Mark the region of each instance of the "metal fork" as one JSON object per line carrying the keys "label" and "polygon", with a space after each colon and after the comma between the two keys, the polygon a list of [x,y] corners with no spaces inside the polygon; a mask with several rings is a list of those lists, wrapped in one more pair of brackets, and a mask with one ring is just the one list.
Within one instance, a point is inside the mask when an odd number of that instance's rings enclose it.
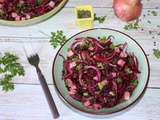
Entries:
{"label": "metal fork", "polygon": [[38,54],[31,55],[29,58],[27,54],[26,53],[28,61],[28,62],[35,67],[38,75],[38,77],[40,81],[40,83],[42,87],[46,97],[48,103],[52,114],[53,116],[53,118],[58,118],[59,117],[59,113],[56,106],[51,94],[47,84],[45,78],[42,73],[38,65],[39,65],[40,59],[38,55]]}

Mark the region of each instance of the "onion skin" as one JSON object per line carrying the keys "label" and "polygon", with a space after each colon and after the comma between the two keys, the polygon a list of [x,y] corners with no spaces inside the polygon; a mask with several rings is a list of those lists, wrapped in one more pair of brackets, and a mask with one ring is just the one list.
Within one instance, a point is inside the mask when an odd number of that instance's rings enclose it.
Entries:
{"label": "onion skin", "polygon": [[113,5],[114,11],[117,17],[119,17],[121,20],[129,22],[127,21],[130,21],[136,19],[141,15],[142,7],[143,6],[141,2],[141,0],[113,0]]}

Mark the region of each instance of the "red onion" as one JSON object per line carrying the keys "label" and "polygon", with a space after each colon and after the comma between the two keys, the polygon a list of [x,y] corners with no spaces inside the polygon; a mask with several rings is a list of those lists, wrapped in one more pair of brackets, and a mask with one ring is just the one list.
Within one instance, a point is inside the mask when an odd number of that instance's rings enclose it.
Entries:
{"label": "red onion", "polygon": [[114,0],[113,2],[113,6],[115,13],[117,16],[118,17],[122,20],[125,21],[130,21],[136,19],[140,16],[142,9],[142,7],[141,0]]}
{"label": "red onion", "polygon": [[93,69],[97,72],[98,80],[99,82],[101,78],[101,74],[98,68],[94,66],[86,66],[86,69]]}

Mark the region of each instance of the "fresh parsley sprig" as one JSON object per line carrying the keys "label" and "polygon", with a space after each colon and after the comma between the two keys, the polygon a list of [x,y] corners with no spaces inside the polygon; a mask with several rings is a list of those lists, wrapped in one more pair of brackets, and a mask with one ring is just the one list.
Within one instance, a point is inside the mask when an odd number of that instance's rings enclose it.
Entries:
{"label": "fresh parsley sprig", "polygon": [[153,49],[153,53],[156,58],[159,59],[160,59],[160,49]]}
{"label": "fresh parsley sprig", "polygon": [[53,47],[56,48],[59,46],[63,45],[66,41],[67,40],[65,34],[64,36],[64,32],[61,30],[57,30],[57,32],[51,32],[51,35],[50,42]]}
{"label": "fresh parsley sprig", "polygon": [[100,23],[104,23],[105,19],[106,21],[106,16],[97,16],[95,12],[94,14],[94,21],[98,21]]}
{"label": "fresh parsley sprig", "polygon": [[14,77],[17,76],[24,76],[24,70],[23,66],[19,63],[18,64],[18,60],[19,58],[17,56],[10,53],[4,53],[4,55],[0,54],[0,77],[1,75],[0,82],[1,87],[2,85],[2,90],[6,91],[13,90],[14,88],[14,84],[11,82]]}

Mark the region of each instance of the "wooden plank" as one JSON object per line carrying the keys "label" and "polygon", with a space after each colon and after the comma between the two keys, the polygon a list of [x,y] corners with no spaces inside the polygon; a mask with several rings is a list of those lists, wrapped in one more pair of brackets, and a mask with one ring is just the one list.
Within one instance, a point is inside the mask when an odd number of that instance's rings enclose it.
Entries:
{"label": "wooden plank", "polygon": [[[49,108],[46,102],[46,100],[42,91],[41,86],[37,85],[16,85],[15,89],[13,92],[3,93],[5,92],[0,92],[1,97],[0,104],[0,120],[52,120],[52,116],[51,116]],[[147,89],[146,93],[141,101],[133,108],[127,112],[109,119],[110,120],[129,120],[127,119],[134,120],[158,120],[160,117],[160,107],[158,106],[160,103],[160,89]],[[92,120],[93,118],[86,117],[74,112],[64,105],[60,99],[58,98],[53,86],[49,86],[59,111],[61,116],[58,120],[74,120],[78,118],[79,119]],[[151,101],[150,97],[151,98],[153,99]],[[101,119],[96,119],[99,120]]]}
{"label": "wooden plank", "polygon": [[[112,1],[114,0],[69,0],[68,5],[67,3],[66,7],[75,7],[77,5],[88,5],[88,4],[93,6],[96,7],[106,7],[111,8],[113,6],[112,3],[113,5]],[[158,7],[158,6],[160,3],[160,1],[158,0],[142,0],[143,6],[143,8],[153,8]]]}
{"label": "wooden plank", "polygon": [[[58,49],[53,49],[50,45],[47,39],[28,39],[27,41],[23,41],[23,38],[19,38],[19,39],[16,38],[12,39],[8,39],[8,41],[7,42],[5,38],[2,39],[1,37],[2,40],[0,46],[0,51],[7,52],[11,52],[17,54],[20,58],[20,62],[24,65],[26,73],[25,77],[23,78],[17,78],[17,76],[14,80],[14,83],[29,84],[39,84],[38,78],[34,68],[28,64],[27,58],[26,57],[25,52],[23,48],[25,45],[25,48],[32,49],[33,47],[33,54],[34,52],[36,53],[37,51],[41,59],[40,66],[48,82],[48,84],[52,84],[53,83],[52,78],[52,71],[51,73],[52,67],[52,63],[55,55]],[[159,66],[160,66],[160,64],[159,60],[154,57],[153,54],[153,48],[158,48],[153,45],[154,40],[152,39],[144,39],[140,40],[137,40],[139,43],[144,48],[145,52],[149,55],[149,59],[151,67],[151,75],[149,85],[149,87],[160,87],[159,76],[160,67],[156,67]],[[160,45],[160,41],[156,43]]]}
{"label": "wooden plank", "polygon": [[[75,16],[73,8],[64,8],[60,13],[44,22],[30,26],[22,27],[14,27],[0,26],[0,36],[6,36],[11,38],[14,37],[46,37],[45,35],[40,32],[41,30],[49,35],[50,35],[50,32],[59,30],[63,30],[67,37],[68,37],[75,34],[80,31],[81,31],[75,24]],[[134,37],[139,38],[150,37],[150,34],[149,36],[148,31],[152,30],[155,31],[160,31],[160,28],[157,28],[157,24],[158,26],[160,23],[159,24],[160,15],[156,16],[148,16],[144,18],[143,19],[143,14],[147,14],[148,13],[148,9],[145,9],[144,9],[141,17],[142,21],[139,23],[143,25],[144,31],[139,30],[127,31],[125,32],[130,34]],[[105,24],[100,24],[96,22],[95,23],[94,27],[103,27],[115,29],[122,31],[124,31],[124,29],[123,28],[126,23],[119,20],[114,14],[113,10],[110,8],[95,8],[95,12],[96,12],[98,16],[105,15],[107,15],[107,20],[103,23]],[[160,9],[156,10],[157,9],[149,9],[150,10],[155,10],[160,13]],[[148,20],[152,21],[152,24],[147,23]],[[63,19],[65,14],[66,17],[65,20]],[[160,37],[157,38],[160,39]]]}
{"label": "wooden plank", "polygon": [[[39,84],[39,79],[38,81],[37,75],[35,70],[32,66],[28,65],[25,65],[25,72],[26,72],[25,76],[21,78],[17,77],[14,79],[14,83],[17,84]],[[160,66],[160,64],[159,60],[154,59],[151,57],[149,57],[151,68],[151,73],[148,87],[160,87],[159,76],[159,74],[160,68],[156,66]],[[41,64],[41,68],[44,75],[48,83],[49,84],[53,84],[52,75],[52,64]]]}

